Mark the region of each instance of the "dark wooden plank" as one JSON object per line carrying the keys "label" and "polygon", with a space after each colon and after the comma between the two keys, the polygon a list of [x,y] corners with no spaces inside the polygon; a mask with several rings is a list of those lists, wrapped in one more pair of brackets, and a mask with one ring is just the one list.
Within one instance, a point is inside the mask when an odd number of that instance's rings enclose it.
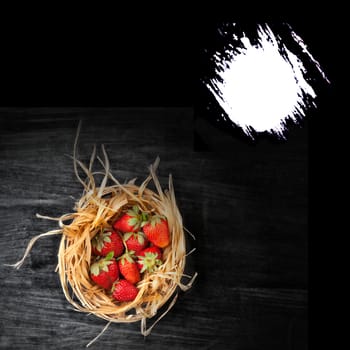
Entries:
{"label": "dark wooden plank", "polygon": [[[92,348],[116,349],[145,348],[162,349],[166,347],[173,349],[258,349],[304,349],[307,342],[307,250],[308,162],[305,132],[288,143],[276,145],[268,142],[253,146],[222,137],[221,147],[213,147],[212,152],[195,149],[193,111],[185,108],[113,109],[60,108],[48,109],[19,109],[1,108],[0,113],[0,217],[2,230],[0,244],[0,276],[2,283],[0,289],[0,349],[15,349],[82,348],[103,329],[105,321],[73,311],[65,299],[55,272],[59,237],[44,238],[36,244],[22,268],[18,271],[4,265],[20,258],[30,238],[39,233],[55,228],[55,222],[38,219],[34,214],[57,215],[71,211],[82,189],[74,174],[71,156],[78,119],[83,119],[79,148],[80,159],[88,161],[93,144],[104,143],[109,154],[113,172],[122,181],[136,177],[140,183],[147,175],[147,167],[159,155],[161,159],[159,173],[162,184],[166,186],[169,172],[173,174],[177,200],[187,228],[196,235],[196,242],[188,237],[188,245],[197,249],[188,259],[188,272],[198,271],[199,275],[193,289],[186,293],[181,293],[175,306],[154,329],[146,340],[139,334],[139,324],[112,325]],[[218,137],[209,126],[203,126],[202,133],[210,131],[213,141]]]}

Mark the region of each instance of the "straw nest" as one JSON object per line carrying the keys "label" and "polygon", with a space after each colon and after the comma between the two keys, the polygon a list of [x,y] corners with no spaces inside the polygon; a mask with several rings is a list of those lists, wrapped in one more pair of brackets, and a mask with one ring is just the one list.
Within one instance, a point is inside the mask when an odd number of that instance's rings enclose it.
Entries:
{"label": "straw nest", "polygon": [[[75,206],[73,213],[65,214],[58,218],[54,218],[37,215],[42,218],[57,220],[60,228],[34,237],[29,244],[23,258],[13,266],[19,268],[36,240],[41,237],[56,234],[62,234],[58,254],[58,263],[57,270],[65,297],[78,311],[89,313],[108,321],[108,325],[112,322],[132,322],[141,321],[141,331],[142,335],[148,335],[153,327],[169,310],[176,302],[178,286],[184,292],[191,287],[196,275],[190,276],[184,274],[186,258],[190,252],[186,252],[185,231],[180,213],[176,201],[171,174],[169,178],[168,189],[163,192],[156,173],[159,162],[159,157],[149,168],[149,175],[138,187],[133,180],[122,185],[113,175],[110,170],[108,157],[102,145],[104,160],[96,156],[95,147],[88,167],[76,158],[75,151],[73,156],[75,173],[84,188],[82,196]],[[163,263],[152,273],[146,272],[137,286],[139,290],[137,298],[130,302],[118,302],[107,292],[92,281],[89,272],[92,258],[91,239],[103,228],[111,228],[113,222],[133,205],[137,205],[144,211],[163,215],[167,218],[171,237],[171,244],[163,250]],[[154,317],[162,306],[167,303],[168,307],[156,320],[151,327],[147,328],[146,320]],[[97,158],[105,170],[97,172],[92,171],[93,162]],[[78,166],[86,174],[85,180],[79,175]],[[102,175],[100,186],[96,185],[96,177]],[[156,191],[147,188],[152,180]]]}

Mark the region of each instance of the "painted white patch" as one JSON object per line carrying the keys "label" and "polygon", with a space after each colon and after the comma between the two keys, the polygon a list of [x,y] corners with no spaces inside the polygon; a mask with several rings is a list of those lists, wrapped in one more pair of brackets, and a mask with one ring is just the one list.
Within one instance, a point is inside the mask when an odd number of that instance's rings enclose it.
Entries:
{"label": "painted white patch", "polygon": [[329,84],[330,82],[325,74],[322,69],[319,62],[313,57],[309,51],[308,52],[307,46],[301,38],[301,37],[296,34],[293,30],[291,30],[291,34],[293,38],[298,44],[302,49],[302,50],[310,59],[315,65],[322,76]]}
{"label": "painted white patch", "polygon": [[[226,52],[230,58],[225,60],[218,51],[214,56],[216,68],[215,72],[220,79],[212,79],[206,85],[227,115],[234,123],[242,128],[246,134],[252,136],[250,130],[251,126],[258,132],[268,131],[274,132],[283,138],[286,120],[290,119],[296,122],[298,118],[303,118],[307,109],[306,95],[312,105],[316,106],[314,102],[316,95],[314,90],[305,79],[306,70],[301,60],[294,54],[281,42],[279,37],[276,38],[271,29],[266,24],[265,29],[258,25],[258,45],[254,46],[246,36],[239,39],[242,47]],[[319,71],[323,73],[318,63],[307,50],[301,38],[293,32],[293,38],[318,67]],[[285,52],[283,57],[280,52],[278,45]],[[230,49],[234,48],[229,44]]]}

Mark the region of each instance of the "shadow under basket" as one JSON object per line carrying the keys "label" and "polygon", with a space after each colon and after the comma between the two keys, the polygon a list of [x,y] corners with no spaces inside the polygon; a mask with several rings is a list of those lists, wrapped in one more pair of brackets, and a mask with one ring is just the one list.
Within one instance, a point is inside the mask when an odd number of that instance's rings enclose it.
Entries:
{"label": "shadow under basket", "polygon": [[[37,215],[38,217],[58,221],[60,229],[54,230],[38,235],[31,240],[22,259],[12,266],[19,268],[36,240],[42,237],[57,234],[62,234],[58,254],[58,263],[57,270],[65,297],[74,307],[77,311],[89,313],[108,321],[107,325],[98,337],[103,333],[110,323],[127,323],[140,321],[141,327],[141,333],[145,336],[149,335],[154,326],[170,309],[175,304],[179,290],[185,291],[189,289],[197,275],[189,276],[184,273],[186,259],[192,251],[186,252],[186,232],[194,238],[183,226],[182,218],[176,203],[171,174],[169,178],[168,190],[163,191],[156,175],[156,170],[159,163],[159,158],[149,167],[150,173],[140,186],[135,185],[134,180],[122,185],[110,172],[108,159],[103,147],[105,162],[100,161],[104,168],[104,176],[99,187],[95,185],[95,174],[91,170],[92,161],[89,168],[85,167],[82,163],[75,159],[75,174],[84,187],[83,195],[75,205],[74,212],[65,214],[58,218]],[[90,278],[90,268],[92,257],[91,239],[104,228],[110,228],[115,220],[135,204],[143,211],[159,214],[167,217],[170,234],[170,243],[163,251],[163,263],[153,272],[145,272],[141,281],[137,283],[138,293],[135,299],[130,302],[119,302],[114,299],[111,294],[94,283]],[[87,175],[85,181],[78,175],[77,163]],[[158,316],[151,326],[147,327],[146,320],[154,317]],[[154,184],[156,192],[147,188],[151,180]],[[168,308],[160,315],[156,314],[164,305]]]}

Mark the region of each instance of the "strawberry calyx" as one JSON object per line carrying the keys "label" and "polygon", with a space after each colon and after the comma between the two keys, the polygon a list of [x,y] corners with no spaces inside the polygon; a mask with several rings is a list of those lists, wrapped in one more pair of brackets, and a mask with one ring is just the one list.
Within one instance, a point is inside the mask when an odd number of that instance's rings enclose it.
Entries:
{"label": "strawberry calyx", "polygon": [[142,227],[149,223],[152,227],[154,227],[158,224],[161,223],[162,220],[166,220],[166,217],[162,215],[158,214],[154,214],[156,215],[152,215],[149,219],[149,216],[146,222],[145,220],[142,224]]}
{"label": "strawberry calyx", "polygon": [[113,261],[114,252],[112,251],[105,256],[105,257],[100,259],[93,263],[90,267],[91,274],[98,276],[102,270],[103,271],[107,272],[109,271],[108,267]]}
{"label": "strawberry calyx", "polygon": [[143,256],[138,256],[138,264],[142,267],[140,271],[142,273],[146,271],[150,272],[154,272],[162,263],[162,261],[158,258],[158,254],[153,252],[145,252]]}
{"label": "strawberry calyx", "polygon": [[110,237],[112,233],[111,231],[107,231],[106,229],[101,229],[101,232],[96,235],[92,240],[92,246],[99,252],[101,252],[103,248],[105,243],[111,243],[111,239]]}
{"label": "strawberry calyx", "polygon": [[143,213],[137,205],[135,205],[125,213],[131,217],[128,220],[128,224],[136,230],[136,229],[140,228],[143,221]]}
{"label": "strawberry calyx", "polygon": [[128,241],[132,236],[136,239],[139,244],[142,245],[145,243],[145,236],[143,232],[141,231],[137,232],[129,232],[124,234],[123,237],[124,242]]}
{"label": "strawberry calyx", "polygon": [[149,218],[149,214],[145,212],[142,211],[141,214],[141,221],[140,225],[141,229],[146,223],[147,225]]}
{"label": "strawberry calyx", "polygon": [[124,254],[117,258],[118,261],[119,259],[122,265],[124,265],[126,260],[127,261],[130,263],[134,263],[135,253],[135,252],[131,250],[127,250]]}

